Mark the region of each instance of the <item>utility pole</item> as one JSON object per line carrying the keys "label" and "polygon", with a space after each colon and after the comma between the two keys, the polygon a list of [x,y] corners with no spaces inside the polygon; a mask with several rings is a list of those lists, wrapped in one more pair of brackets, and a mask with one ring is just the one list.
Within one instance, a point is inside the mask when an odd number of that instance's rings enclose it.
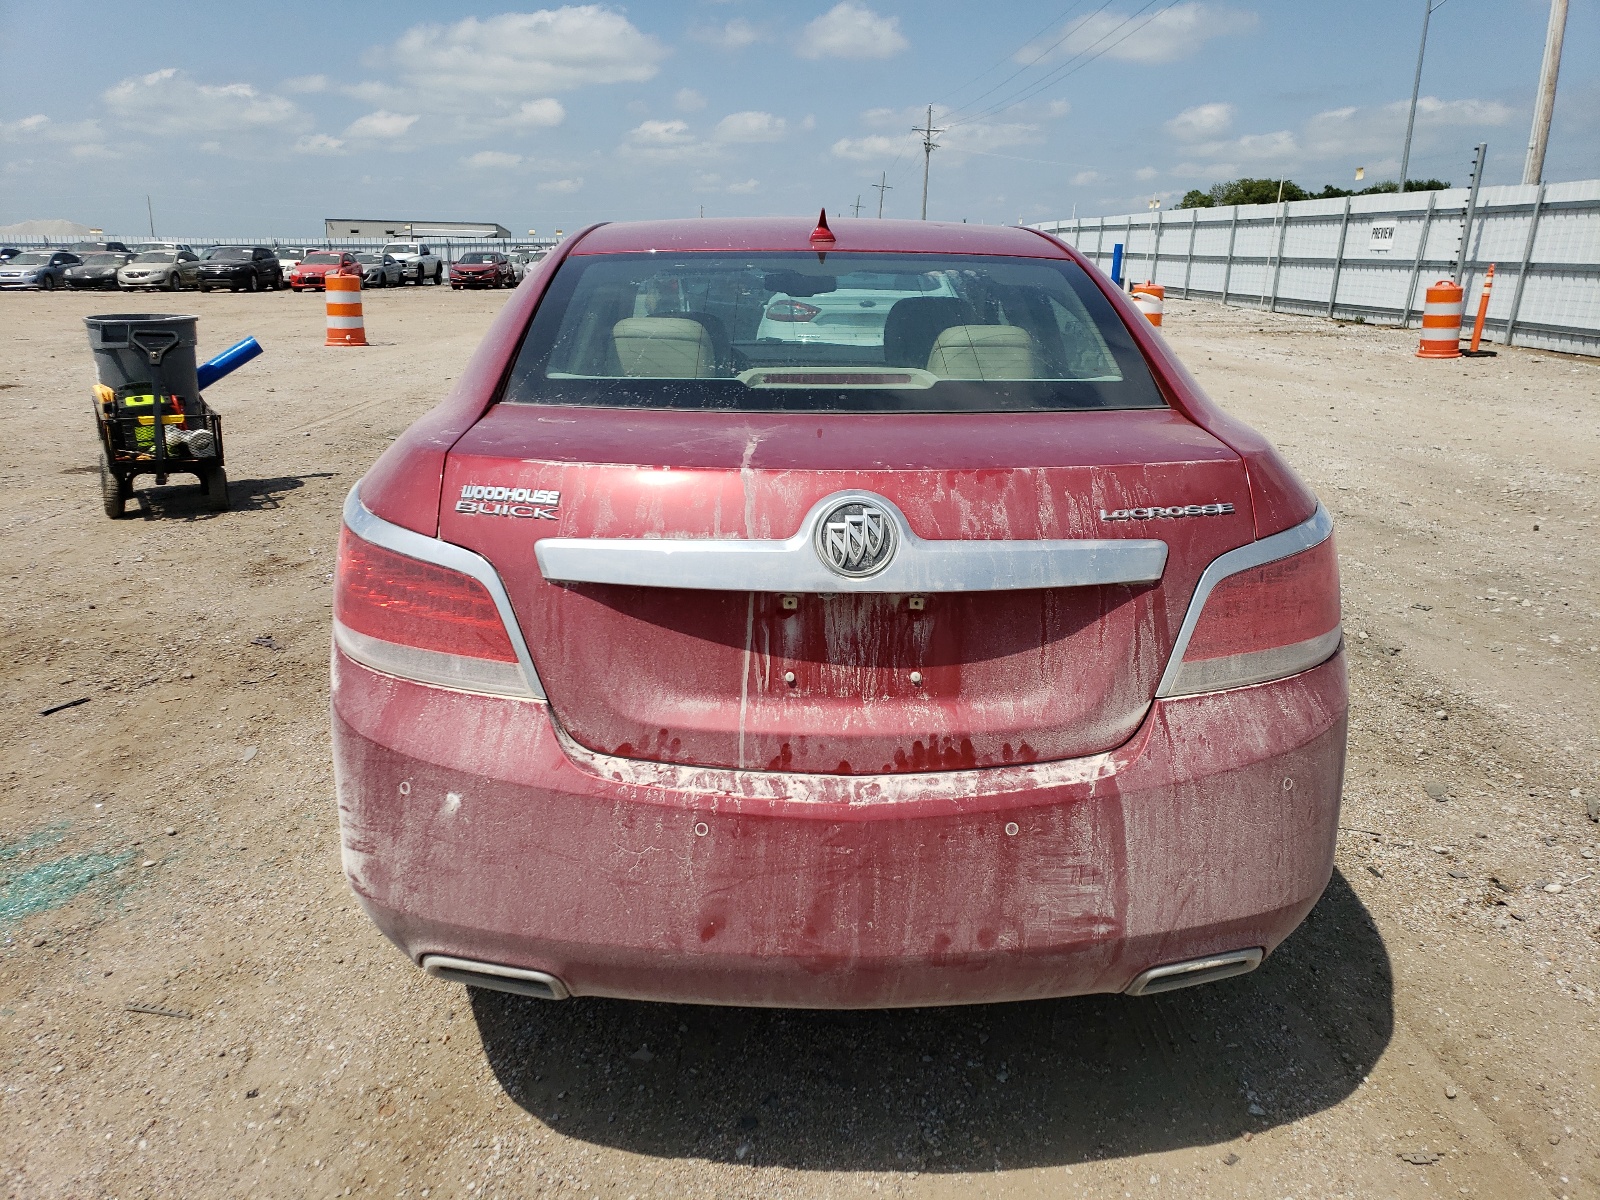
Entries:
{"label": "utility pole", "polygon": [[853,205],[853,216],[858,219],[862,206],[861,197],[859,193]]}
{"label": "utility pole", "polygon": [[933,141],[934,136],[946,131],[942,129],[936,129],[931,125],[933,104],[928,104],[926,125],[922,127],[913,127],[912,132],[921,134],[925,153],[924,176],[922,194],[921,219],[925,221],[927,217],[927,203],[929,179],[929,168],[932,151],[937,148],[937,143]]}
{"label": "utility pole", "polygon": [[153,219],[153,209],[150,196],[151,195],[147,194],[147,213],[149,220],[150,234],[153,240],[156,237]]}
{"label": "utility pole", "polygon": [[1405,192],[1414,125],[1427,36],[1431,14],[1445,0],[1423,0],[1424,17],[1406,129],[1400,169],[1399,190],[1401,194]]}
{"label": "utility pole", "polygon": [[883,215],[884,200],[886,191],[891,189],[893,185],[887,185],[886,180],[886,171],[881,173],[881,179],[879,184],[875,185],[870,185],[879,190],[878,213],[878,219],[882,219]]}
{"label": "utility pole", "polygon": [[1555,99],[1569,0],[1552,0],[1539,86],[1523,179],[1523,184],[1537,184],[1541,182]]}

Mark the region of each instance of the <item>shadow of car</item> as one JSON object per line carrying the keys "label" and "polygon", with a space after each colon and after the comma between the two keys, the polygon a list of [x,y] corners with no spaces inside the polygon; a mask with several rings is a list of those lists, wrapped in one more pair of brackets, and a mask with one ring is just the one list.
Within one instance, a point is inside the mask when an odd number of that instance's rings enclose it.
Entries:
{"label": "shadow of car", "polygon": [[638,1154],[825,1170],[917,1170],[943,1173],[1059,1165],[1219,1143],[1324,1110],[1351,1094],[1387,1046],[1393,1031],[1393,979],[1389,958],[1373,919],[1338,872],[1309,918],[1256,973],[1211,985],[1136,999],[1114,996],[919,1010],[833,1011],[719,1008],[593,1000],[552,1003],[471,988],[470,1003],[489,1065],[510,1100],[568,1136]]}

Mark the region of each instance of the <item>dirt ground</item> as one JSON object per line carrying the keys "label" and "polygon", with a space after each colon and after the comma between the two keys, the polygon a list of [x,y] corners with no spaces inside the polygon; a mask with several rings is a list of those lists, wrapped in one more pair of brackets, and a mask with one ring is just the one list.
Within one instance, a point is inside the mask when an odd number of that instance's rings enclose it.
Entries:
{"label": "dirt ground", "polygon": [[[0,409],[11,448],[0,468],[0,713],[0,1177],[12,1197],[665,1196],[1593,1197],[1600,1194],[1600,858],[1600,827],[1585,814],[1600,787],[1600,558],[1594,547],[1600,441],[1600,362],[1516,349],[1477,361],[1419,362],[1413,333],[1169,301],[1166,332],[1216,398],[1275,439],[1336,516],[1354,702],[1344,826],[1333,885],[1304,927],[1254,975],[1169,996],[865,1014],[716,1010],[591,1001],[543,1004],[427,980],[357,911],[340,873],[326,718],[330,573],[343,495],[388,441],[446,390],[504,296],[411,288],[366,296],[371,349],[324,349],[320,296],[183,295],[136,304],[98,295],[0,295]],[[234,511],[207,514],[191,481],[142,491],[135,517],[115,524],[101,515],[88,396],[94,374],[80,315],[128,307],[200,312],[203,352],[255,333],[268,353],[208,393],[226,418]]]}

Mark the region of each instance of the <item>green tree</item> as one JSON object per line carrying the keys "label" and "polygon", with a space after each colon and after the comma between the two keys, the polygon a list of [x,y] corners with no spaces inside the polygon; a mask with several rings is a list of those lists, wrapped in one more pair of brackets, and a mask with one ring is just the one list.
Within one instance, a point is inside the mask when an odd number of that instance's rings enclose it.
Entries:
{"label": "green tree", "polygon": [[1213,185],[1209,193],[1214,206],[1276,203],[1280,198],[1284,201],[1296,201],[1308,198],[1305,191],[1291,180],[1244,178]]}
{"label": "green tree", "polygon": [[1176,207],[1182,209],[1208,208],[1213,206],[1213,201],[1209,193],[1196,189],[1189,189]]}

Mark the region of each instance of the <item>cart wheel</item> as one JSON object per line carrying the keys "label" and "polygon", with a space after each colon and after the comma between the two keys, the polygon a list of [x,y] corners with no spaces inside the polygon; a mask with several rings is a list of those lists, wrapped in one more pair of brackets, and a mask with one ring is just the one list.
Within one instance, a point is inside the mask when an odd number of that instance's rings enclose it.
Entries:
{"label": "cart wheel", "polygon": [[110,519],[119,519],[125,516],[125,505],[131,494],[131,483],[118,477],[110,467],[103,455],[100,462],[100,476],[104,511]]}
{"label": "cart wheel", "polygon": [[209,508],[215,512],[227,511],[230,507],[227,476],[224,468],[219,466],[210,469],[203,475],[201,480]]}

